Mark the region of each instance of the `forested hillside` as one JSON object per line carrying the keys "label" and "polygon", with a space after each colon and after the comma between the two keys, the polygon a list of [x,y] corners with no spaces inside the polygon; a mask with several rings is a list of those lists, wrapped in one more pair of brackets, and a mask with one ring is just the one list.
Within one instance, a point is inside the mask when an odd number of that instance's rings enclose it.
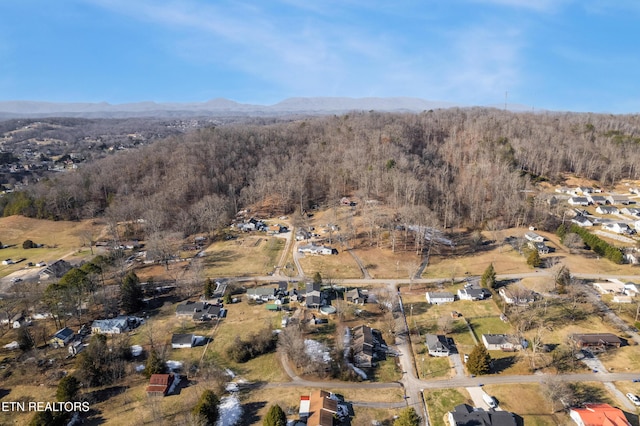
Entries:
{"label": "forested hillside", "polygon": [[419,114],[359,113],[261,125],[238,124],[200,130],[176,136],[86,165],[74,172],[63,173],[1,200],[4,215],[17,214],[56,219],[75,219],[104,214],[116,221],[145,218],[147,231],[171,230],[186,233],[211,230],[222,224],[241,207],[267,200],[282,214],[310,207],[315,204],[333,205],[344,195],[382,202],[395,211],[397,220],[428,225],[482,227],[490,221],[497,221],[506,226],[520,224],[546,215],[545,208],[529,191],[539,181],[559,182],[566,172],[596,180],[605,188],[622,178],[640,179],[640,117],[592,114],[515,113],[484,109],[450,109],[424,112]]}

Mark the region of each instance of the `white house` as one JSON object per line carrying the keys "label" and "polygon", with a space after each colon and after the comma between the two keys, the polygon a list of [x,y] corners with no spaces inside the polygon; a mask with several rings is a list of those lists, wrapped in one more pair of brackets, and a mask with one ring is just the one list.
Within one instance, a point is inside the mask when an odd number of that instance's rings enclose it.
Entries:
{"label": "white house", "polygon": [[191,348],[195,346],[196,340],[196,336],[192,334],[173,334],[171,341],[172,347],[173,349],[186,348]]}
{"label": "white house", "polygon": [[535,242],[544,242],[544,237],[534,232],[526,232],[524,236],[528,241]]}
{"label": "white house", "polygon": [[620,212],[618,208],[614,206],[606,205],[601,205],[596,208],[596,212],[600,214],[617,214]]}
{"label": "white house", "polygon": [[629,296],[637,296],[639,292],[640,294],[640,289],[638,285],[632,282],[628,282],[624,284],[624,291],[623,289],[624,294],[628,295]]}
{"label": "white house", "polygon": [[587,198],[585,197],[570,197],[568,201],[570,205],[588,206],[589,202]]}
{"label": "white house", "polygon": [[585,216],[581,215],[578,215],[571,219],[571,222],[577,224],[578,226],[585,227],[589,227],[594,226],[594,224],[590,219]]}
{"label": "white house", "polygon": [[535,301],[535,293],[527,289],[520,287],[513,289],[506,287],[501,287],[499,290],[499,294],[502,298],[507,304],[521,305],[525,305],[531,303]]}
{"label": "white house", "polygon": [[521,346],[513,342],[516,340],[511,336],[503,334],[482,334],[482,341],[487,350],[491,350],[514,351],[520,349]]}
{"label": "white house", "polygon": [[626,215],[635,216],[640,216],[640,208],[632,207],[625,207],[621,209],[621,213]]}
{"label": "white house", "polygon": [[319,246],[314,244],[310,244],[306,245],[298,246],[298,253],[305,254],[326,255],[330,255],[336,253],[337,255],[337,250],[330,247],[323,246]]}
{"label": "white house", "polygon": [[466,300],[470,301],[483,300],[491,296],[491,293],[486,289],[469,286],[465,286],[463,289],[459,289],[457,293],[460,300]]}
{"label": "white house", "polygon": [[428,349],[428,354],[432,356],[444,357],[449,355],[451,351],[447,338],[443,335],[427,334],[426,337],[426,345]]}
{"label": "white house", "polygon": [[624,289],[624,283],[618,281],[616,282],[598,282],[593,284],[595,289],[602,294],[619,294],[623,293]]}
{"label": "white house", "polygon": [[629,200],[630,199],[625,196],[612,194],[605,197],[608,203],[613,204],[619,204],[626,205],[635,203],[635,201]]}
{"label": "white house", "polygon": [[449,303],[454,302],[455,298],[454,294],[447,292],[426,292],[426,299],[429,304],[438,304]]}
{"label": "white house", "polygon": [[626,223],[614,222],[612,223],[608,223],[603,225],[603,229],[611,231],[620,234],[630,234],[632,230],[631,229]]}
{"label": "white house", "polygon": [[601,195],[596,195],[590,194],[586,197],[590,204],[594,205],[598,205],[605,204],[606,202],[606,197],[605,197]]}

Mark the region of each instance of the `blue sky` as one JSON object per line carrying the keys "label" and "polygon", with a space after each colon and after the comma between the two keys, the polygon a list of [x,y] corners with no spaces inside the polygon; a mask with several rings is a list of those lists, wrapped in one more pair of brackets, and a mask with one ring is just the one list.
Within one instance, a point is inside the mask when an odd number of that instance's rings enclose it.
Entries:
{"label": "blue sky", "polygon": [[4,0],[0,1],[0,100],[33,100],[63,102],[194,102],[222,97],[245,103],[272,104],[289,97],[306,96],[390,97],[406,96],[471,105],[501,105],[508,91],[508,102],[540,109],[624,113],[640,113],[640,2],[633,0],[397,0],[393,2],[370,0]]}

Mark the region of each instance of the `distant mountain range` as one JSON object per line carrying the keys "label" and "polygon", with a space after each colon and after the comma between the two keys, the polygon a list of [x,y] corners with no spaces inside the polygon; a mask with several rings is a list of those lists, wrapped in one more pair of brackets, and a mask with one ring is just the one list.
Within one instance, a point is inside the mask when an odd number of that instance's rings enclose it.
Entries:
{"label": "distant mountain range", "polygon": [[68,117],[106,118],[147,117],[182,117],[187,116],[272,115],[307,114],[327,114],[374,110],[388,112],[417,112],[426,110],[462,106],[448,102],[429,101],[417,98],[401,97],[380,98],[314,97],[305,98],[304,97],[286,99],[273,105],[261,105],[245,104],[221,98],[199,103],[166,103],[144,102],[120,104],[98,103],[60,103],[29,101],[0,101],[0,118],[17,118],[63,116]]}

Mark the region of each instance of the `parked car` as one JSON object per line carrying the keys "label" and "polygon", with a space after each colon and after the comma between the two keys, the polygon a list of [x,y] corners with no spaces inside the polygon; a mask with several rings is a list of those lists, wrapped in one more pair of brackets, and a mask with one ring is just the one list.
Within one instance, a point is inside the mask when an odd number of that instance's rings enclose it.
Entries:
{"label": "parked car", "polygon": [[627,393],[626,395],[627,397],[634,405],[639,406],[640,406],[640,398],[634,394],[630,393]]}

